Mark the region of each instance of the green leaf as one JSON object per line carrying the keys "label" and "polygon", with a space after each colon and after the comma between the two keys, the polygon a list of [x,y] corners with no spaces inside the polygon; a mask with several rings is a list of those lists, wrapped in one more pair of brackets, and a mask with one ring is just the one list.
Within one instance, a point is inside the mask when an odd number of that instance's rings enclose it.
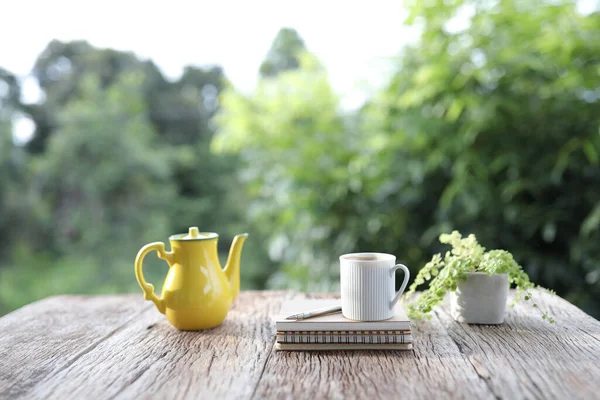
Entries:
{"label": "green leaf", "polygon": [[584,220],[581,226],[581,235],[585,236],[589,236],[593,231],[597,230],[600,225],[600,202],[595,205],[595,206],[592,210]]}
{"label": "green leaf", "polygon": [[461,100],[455,99],[451,104],[446,114],[446,118],[450,121],[455,121],[461,114],[464,108],[464,104],[459,101]]}
{"label": "green leaf", "polygon": [[578,138],[572,138],[561,148],[559,153],[554,167],[551,173],[553,180],[557,182],[561,180],[564,171],[569,164],[569,160],[572,153],[579,148],[580,142]]}
{"label": "green leaf", "polygon": [[593,143],[589,140],[585,140],[583,143],[583,148],[589,162],[593,164],[598,164],[599,160],[598,152],[596,148]]}

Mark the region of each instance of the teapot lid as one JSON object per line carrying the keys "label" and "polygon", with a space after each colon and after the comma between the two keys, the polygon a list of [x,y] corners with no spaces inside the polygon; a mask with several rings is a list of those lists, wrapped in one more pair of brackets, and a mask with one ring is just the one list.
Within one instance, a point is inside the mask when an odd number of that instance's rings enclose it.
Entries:
{"label": "teapot lid", "polygon": [[190,227],[187,234],[185,233],[173,235],[168,239],[175,240],[201,240],[214,239],[218,237],[218,234],[211,232],[199,232],[198,227],[194,226],[195,227]]}

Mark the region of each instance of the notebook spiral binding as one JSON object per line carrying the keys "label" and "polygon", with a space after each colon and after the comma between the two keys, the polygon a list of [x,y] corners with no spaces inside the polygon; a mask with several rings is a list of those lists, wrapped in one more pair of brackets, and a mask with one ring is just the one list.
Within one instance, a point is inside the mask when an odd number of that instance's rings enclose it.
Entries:
{"label": "notebook spiral binding", "polygon": [[297,343],[301,344],[322,343],[355,344],[399,344],[412,343],[411,331],[284,331],[282,332],[277,332],[277,342],[282,343]]}

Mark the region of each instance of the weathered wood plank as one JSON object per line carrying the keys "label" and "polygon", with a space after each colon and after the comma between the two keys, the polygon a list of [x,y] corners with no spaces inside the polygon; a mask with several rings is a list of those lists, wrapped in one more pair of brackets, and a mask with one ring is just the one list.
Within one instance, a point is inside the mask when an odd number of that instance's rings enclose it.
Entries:
{"label": "weathered wood plank", "polygon": [[28,305],[0,318],[0,397],[5,398],[27,397],[28,393],[41,381],[52,378],[78,360],[112,335],[141,312],[149,308],[148,303],[140,300],[140,296],[97,296],[93,297],[75,296],[56,296]]}
{"label": "weathered wood plank", "polygon": [[277,314],[284,299],[294,296],[291,292],[242,292],[222,327],[200,332],[181,332],[171,327],[164,317],[139,296],[54,297],[25,307],[0,319],[0,398],[237,398],[428,398],[599,398],[600,387],[600,323],[560,298],[537,293],[540,307],[550,309],[558,322],[553,326],[543,322],[536,310],[525,304],[508,310],[506,323],[499,326],[477,326],[456,323],[449,315],[447,303],[435,312],[432,320],[413,322],[414,351],[383,352],[273,352],[275,330],[272,316]]}
{"label": "weathered wood plank", "polygon": [[255,398],[334,399],[367,398],[372,399],[383,398],[422,399],[449,398],[477,398],[481,399],[494,398],[486,383],[476,372],[447,333],[442,323],[434,316],[431,320],[413,322],[414,351],[350,351],[328,352],[273,352],[270,356],[255,394]]}
{"label": "weathered wood plank", "polygon": [[462,354],[471,364],[497,397],[514,399],[531,398],[584,399],[599,398],[600,392],[600,323],[574,306],[557,296],[551,296],[543,292],[535,291],[535,298],[541,308],[550,310],[557,322],[552,325],[542,320],[538,311],[526,303],[516,305],[514,309],[508,308],[505,324],[495,326],[481,326],[456,323],[450,316],[448,302],[436,313],[451,337],[458,346]]}
{"label": "weathered wood plank", "polygon": [[278,311],[284,298],[293,295],[280,292],[242,292],[222,325],[210,330],[195,332],[183,332],[171,327],[166,318],[153,308],[147,311],[57,374],[50,380],[40,383],[31,394],[36,398],[163,398],[176,399],[199,398],[250,398],[260,377],[266,360],[271,352],[274,335],[274,326],[268,316]]}

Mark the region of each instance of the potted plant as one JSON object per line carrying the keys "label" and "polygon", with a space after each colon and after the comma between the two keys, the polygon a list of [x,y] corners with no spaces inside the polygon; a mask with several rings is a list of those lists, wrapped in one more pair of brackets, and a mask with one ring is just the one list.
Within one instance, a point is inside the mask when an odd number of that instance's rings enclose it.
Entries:
{"label": "potted plant", "polygon": [[[411,318],[417,319],[430,317],[430,313],[434,307],[441,303],[447,293],[451,293],[451,313],[454,319],[460,322],[482,324],[498,324],[503,322],[509,286],[514,285],[518,291],[511,306],[521,299],[533,302],[533,307],[539,310],[538,305],[534,302],[530,290],[536,287],[510,253],[504,250],[493,250],[487,251],[477,241],[473,233],[464,239],[457,230],[449,234],[442,234],[439,239],[441,243],[450,244],[453,248],[442,258],[441,254],[436,254],[418,273],[405,298],[409,297],[421,285],[429,281],[429,287],[415,300],[408,303],[407,312]],[[543,319],[553,324],[554,320],[547,312],[540,310]]]}

